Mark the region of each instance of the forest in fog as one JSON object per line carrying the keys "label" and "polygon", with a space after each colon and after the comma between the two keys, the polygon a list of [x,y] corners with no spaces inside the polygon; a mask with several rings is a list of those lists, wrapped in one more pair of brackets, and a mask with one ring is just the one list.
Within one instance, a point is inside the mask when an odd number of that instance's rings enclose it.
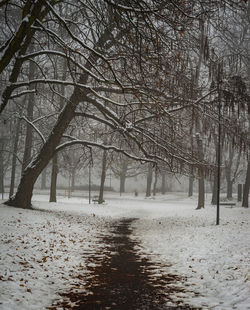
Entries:
{"label": "forest in fog", "polygon": [[1,94],[0,111],[0,193],[9,192],[9,198],[5,204],[23,208],[30,208],[34,186],[39,177],[39,186],[50,188],[50,201],[55,203],[58,178],[64,178],[68,187],[77,187],[80,177],[88,182],[89,172],[93,167],[97,172],[99,193],[98,202],[102,204],[104,187],[108,185],[111,175],[120,182],[120,191],[125,192],[125,179],[145,177],[146,197],[158,191],[166,193],[168,178],[184,176],[189,183],[187,195],[192,196],[194,183],[198,185],[198,209],[204,207],[206,181],[211,184],[212,204],[217,204],[218,182],[222,183],[227,199],[231,200],[238,183],[244,184],[242,207],[247,207],[250,183],[249,133],[250,121],[250,1],[245,0],[140,0],[78,0],[0,0],[0,27],[0,90]]}

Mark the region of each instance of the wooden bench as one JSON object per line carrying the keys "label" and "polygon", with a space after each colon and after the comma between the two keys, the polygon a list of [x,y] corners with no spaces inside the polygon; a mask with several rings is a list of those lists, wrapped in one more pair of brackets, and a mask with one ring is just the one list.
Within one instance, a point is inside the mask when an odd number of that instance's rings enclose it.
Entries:
{"label": "wooden bench", "polygon": [[232,207],[237,205],[236,204],[235,202],[220,202],[220,205],[224,206],[222,205],[229,206],[232,208]]}
{"label": "wooden bench", "polygon": [[[92,200],[94,203],[94,204],[99,202],[99,197],[98,196],[94,196]],[[106,200],[102,200],[102,203],[106,202],[104,201]]]}

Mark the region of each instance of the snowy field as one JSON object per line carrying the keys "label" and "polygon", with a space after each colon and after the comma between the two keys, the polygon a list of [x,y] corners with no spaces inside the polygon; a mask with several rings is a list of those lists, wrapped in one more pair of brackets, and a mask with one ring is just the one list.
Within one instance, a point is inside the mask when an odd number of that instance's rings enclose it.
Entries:
{"label": "snowy field", "polygon": [[[203,309],[215,309],[219,310],[228,309],[250,309],[250,209],[244,209],[240,207],[229,208],[225,206],[221,207],[221,221],[219,226],[215,225],[216,208],[209,205],[210,197],[207,198],[206,208],[202,210],[195,210],[196,204],[196,199],[185,198],[185,194],[178,193],[155,197],[157,199],[146,199],[129,195],[121,197],[113,195],[107,196],[105,205],[89,205],[86,199],[74,197],[69,199],[64,197],[59,197],[57,203],[48,203],[48,196],[37,195],[33,196],[33,204],[36,210],[23,210],[0,205],[1,218],[0,223],[0,310],[33,310],[49,309],[54,299],[60,299],[60,292],[64,292],[73,287],[82,290],[87,290],[82,279],[87,272],[83,253],[92,253],[103,246],[100,241],[102,235],[109,234],[109,227],[114,219],[125,217],[139,218],[133,225],[133,237],[140,241],[138,251],[143,256],[148,256],[165,264],[171,264],[170,271],[187,278],[186,284],[190,291],[175,298],[183,299],[188,303],[195,306],[199,306]],[[191,292],[199,292],[197,297]]]}

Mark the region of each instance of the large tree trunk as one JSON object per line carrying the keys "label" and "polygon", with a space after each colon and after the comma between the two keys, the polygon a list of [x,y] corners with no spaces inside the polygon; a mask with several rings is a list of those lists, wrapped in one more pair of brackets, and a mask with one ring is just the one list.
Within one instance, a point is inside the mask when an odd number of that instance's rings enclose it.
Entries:
{"label": "large tree trunk", "polygon": [[146,192],[146,197],[150,197],[151,195],[152,177],[153,179],[153,169],[152,164],[149,164],[148,167],[147,179]]}
{"label": "large tree trunk", "polygon": [[52,162],[51,180],[50,193],[50,197],[49,202],[56,202],[56,187],[57,183],[58,167],[58,157],[56,153],[53,157]]}
{"label": "large tree trunk", "polygon": [[[77,87],[76,87],[70,99],[68,104],[66,104],[64,108],[60,114],[56,123],[47,140],[41,149],[39,153],[23,172],[22,177],[15,196],[10,198],[5,204],[9,205],[22,208],[31,208],[31,201],[34,184],[40,174],[54,155],[55,154],[55,150],[60,141],[63,134],[67,128],[74,116],[74,112],[78,104],[80,99],[83,99],[83,94],[81,90]],[[87,79],[87,75],[82,75],[79,81],[79,83],[85,84]]]}
{"label": "large tree trunk", "polygon": [[106,150],[103,151],[102,165],[102,169],[101,180],[99,193],[98,204],[102,204],[104,200],[104,189],[106,174],[107,157]]}
{"label": "large tree trunk", "polygon": [[[60,141],[63,134],[68,127],[69,124],[74,117],[75,110],[79,103],[80,102],[84,102],[86,94],[86,92],[78,87],[75,87],[73,92],[71,96],[65,105],[58,117],[58,119],[47,140],[41,149],[38,155],[32,161],[24,171],[19,185],[15,196],[10,198],[6,203],[8,205],[24,208],[31,208],[31,201],[34,184],[40,174],[47,165],[54,155],[57,147]],[[90,70],[95,64],[98,59],[98,55],[92,53],[89,57],[90,61],[87,61],[85,65],[86,70]],[[109,34],[110,29],[106,29],[104,33],[97,44],[98,47],[104,45]],[[86,84],[89,76],[87,72],[81,75],[78,81],[79,84]]]}
{"label": "large tree trunk", "polygon": [[242,207],[248,208],[249,206],[249,200],[248,196],[249,197],[250,181],[250,161],[248,161],[246,177],[244,186],[243,195]]}
{"label": "large tree trunk", "polygon": [[16,130],[15,134],[15,138],[13,148],[12,160],[11,175],[11,181],[10,185],[9,198],[13,196],[14,192],[15,183],[16,169],[16,164],[17,160],[16,153],[17,155],[18,146],[20,131],[21,119],[19,118],[17,122]]}

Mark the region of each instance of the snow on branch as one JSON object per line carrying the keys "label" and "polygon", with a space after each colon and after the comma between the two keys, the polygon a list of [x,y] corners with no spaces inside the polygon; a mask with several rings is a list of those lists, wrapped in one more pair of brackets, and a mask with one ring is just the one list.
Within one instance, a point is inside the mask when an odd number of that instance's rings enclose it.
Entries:
{"label": "snow on branch", "polygon": [[33,122],[29,121],[25,116],[21,116],[20,119],[22,119],[26,121],[29,125],[33,127],[33,128],[37,133],[40,137],[42,140],[44,144],[46,141],[43,135],[39,129],[35,126]]}
{"label": "snow on branch", "polygon": [[68,137],[72,139],[73,140],[64,143],[58,146],[55,150],[55,152],[58,152],[65,148],[76,144],[80,144],[85,146],[88,147],[97,147],[106,150],[111,150],[116,152],[121,153],[130,158],[137,161],[143,162],[147,162],[156,163],[156,161],[152,159],[145,157],[141,157],[135,156],[122,149],[112,145],[106,145],[99,143],[94,142],[85,140],[74,139],[73,137]]}
{"label": "snow on branch", "polygon": [[27,90],[19,92],[9,97],[9,100],[14,99],[18,97],[20,97],[24,95],[35,93],[37,91],[34,89],[32,90]]}

